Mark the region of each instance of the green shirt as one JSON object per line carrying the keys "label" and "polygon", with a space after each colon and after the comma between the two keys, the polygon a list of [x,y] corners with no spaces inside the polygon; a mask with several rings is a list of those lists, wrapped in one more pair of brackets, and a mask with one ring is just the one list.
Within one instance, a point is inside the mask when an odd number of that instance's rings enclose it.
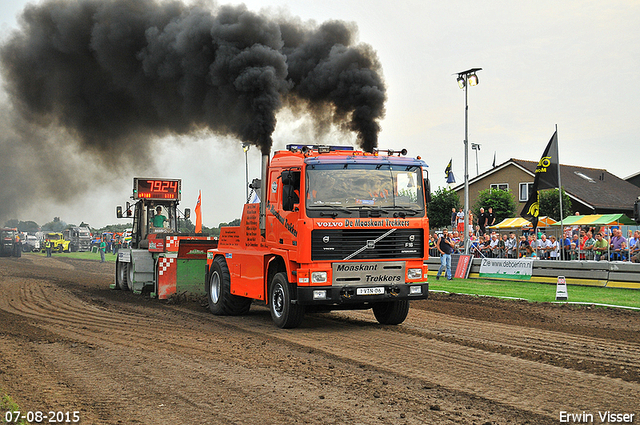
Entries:
{"label": "green shirt", "polygon": [[155,214],[152,220],[153,227],[163,227],[165,221],[167,220],[165,216],[160,214]]}
{"label": "green shirt", "polygon": [[597,241],[593,244],[594,250],[598,250],[598,248],[605,248],[605,251],[608,246],[608,243],[604,238],[600,240],[595,240]]}
{"label": "green shirt", "polygon": [[99,249],[104,252],[106,249],[106,243],[103,241],[102,241],[99,246]]}

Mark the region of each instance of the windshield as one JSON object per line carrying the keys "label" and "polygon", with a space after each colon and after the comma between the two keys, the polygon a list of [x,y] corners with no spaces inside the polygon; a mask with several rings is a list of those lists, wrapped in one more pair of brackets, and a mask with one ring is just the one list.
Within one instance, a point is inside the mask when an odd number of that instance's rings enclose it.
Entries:
{"label": "windshield", "polygon": [[417,166],[396,166],[385,164],[320,164],[307,167],[306,179],[307,183],[306,192],[307,206],[310,216],[324,216],[328,214],[314,214],[313,211],[328,211],[333,210],[336,216],[365,210],[381,214],[423,216],[424,208],[424,198],[422,190],[422,169]]}

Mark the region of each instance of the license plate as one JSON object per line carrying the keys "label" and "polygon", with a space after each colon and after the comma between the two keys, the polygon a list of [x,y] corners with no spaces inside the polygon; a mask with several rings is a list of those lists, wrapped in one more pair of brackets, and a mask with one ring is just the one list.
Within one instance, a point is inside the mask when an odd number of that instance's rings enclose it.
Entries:
{"label": "license plate", "polygon": [[368,287],[364,288],[357,288],[356,293],[358,295],[380,295],[385,293],[385,291],[384,287]]}

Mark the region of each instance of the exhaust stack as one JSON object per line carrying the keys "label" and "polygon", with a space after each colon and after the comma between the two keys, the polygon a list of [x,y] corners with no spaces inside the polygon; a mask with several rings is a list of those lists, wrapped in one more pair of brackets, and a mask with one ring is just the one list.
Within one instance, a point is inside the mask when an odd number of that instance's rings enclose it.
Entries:
{"label": "exhaust stack", "polygon": [[270,162],[270,158],[268,154],[263,154],[262,159],[261,180],[259,197],[260,201],[260,210],[259,225],[260,231],[263,237],[265,236],[266,232],[266,199],[268,195],[267,180],[267,175]]}

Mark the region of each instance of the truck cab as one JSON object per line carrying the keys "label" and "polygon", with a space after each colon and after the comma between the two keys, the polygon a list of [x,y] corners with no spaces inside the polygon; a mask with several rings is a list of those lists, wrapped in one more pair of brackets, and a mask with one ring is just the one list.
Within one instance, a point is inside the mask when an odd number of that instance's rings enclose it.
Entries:
{"label": "truck cab", "polygon": [[18,232],[16,228],[0,228],[0,256],[13,256],[20,257],[22,251]]}
{"label": "truck cab", "polygon": [[429,190],[425,163],[419,158],[406,158],[391,151],[368,153],[345,147],[289,145],[286,150],[276,152],[265,168],[261,193],[261,213],[256,204],[246,204],[240,228],[223,228],[217,249],[209,251],[208,291],[210,310],[216,314],[237,314],[247,311],[247,301],[241,298],[261,300],[269,306],[273,320],[280,327],[299,326],[305,311],[372,308],[379,323],[398,324],[405,320],[411,299],[424,299],[428,297],[427,268],[424,263],[428,256],[428,222],[426,207]]}
{"label": "truck cab", "polygon": [[86,252],[90,250],[91,242],[91,235],[89,227],[72,227],[64,230],[64,238],[69,241],[69,250],[72,252]]}
{"label": "truck cab", "polygon": [[133,221],[133,227],[131,235],[131,246],[135,248],[149,248],[149,244],[157,243],[156,240],[162,239],[164,234],[178,232],[177,211],[177,201],[155,200],[149,200],[141,199],[135,206]]}
{"label": "truck cab", "polygon": [[[48,239],[50,242],[52,247],[52,251],[61,253],[70,251],[70,241],[65,239],[63,233],[59,232],[45,232],[43,236],[43,240],[45,241]],[[44,243],[40,245],[42,252],[45,252]]]}

